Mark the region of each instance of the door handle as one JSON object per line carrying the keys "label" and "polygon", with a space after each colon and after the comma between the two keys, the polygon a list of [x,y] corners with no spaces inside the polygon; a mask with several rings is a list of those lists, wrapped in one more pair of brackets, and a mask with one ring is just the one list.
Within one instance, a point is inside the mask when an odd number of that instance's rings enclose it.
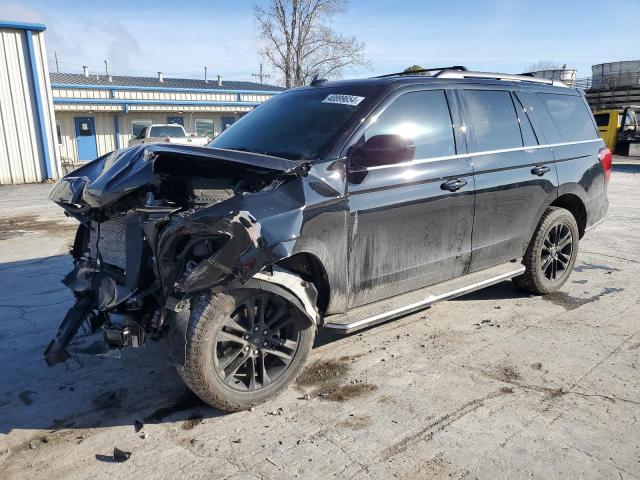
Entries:
{"label": "door handle", "polygon": [[441,189],[451,191],[456,191],[468,184],[465,180],[458,179],[456,178],[457,179],[452,179],[445,182],[441,184]]}
{"label": "door handle", "polygon": [[535,167],[531,170],[532,174],[540,176],[546,175],[545,174],[550,171],[550,167],[544,165],[540,165]]}

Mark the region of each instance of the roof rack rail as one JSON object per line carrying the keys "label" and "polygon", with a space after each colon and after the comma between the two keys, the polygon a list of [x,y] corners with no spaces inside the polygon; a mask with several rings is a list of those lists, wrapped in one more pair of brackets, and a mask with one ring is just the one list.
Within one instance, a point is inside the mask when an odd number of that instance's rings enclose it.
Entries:
{"label": "roof rack rail", "polygon": [[451,66],[447,67],[441,67],[425,68],[418,70],[406,71],[387,74],[381,75],[373,78],[384,78],[396,76],[408,75],[412,75],[422,73],[429,73],[435,71],[443,71],[447,70],[452,71],[461,71],[465,72],[469,70],[464,66]]}
{"label": "roof rack rail", "polygon": [[433,76],[437,78],[447,78],[452,79],[456,78],[460,79],[467,78],[480,78],[501,80],[523,82],[539,83],[563,87],[568,87],[563,81],[540,78],[527,75],[506,74],[488,72],[468,71],[463,71],[451,69],[443,69]]}

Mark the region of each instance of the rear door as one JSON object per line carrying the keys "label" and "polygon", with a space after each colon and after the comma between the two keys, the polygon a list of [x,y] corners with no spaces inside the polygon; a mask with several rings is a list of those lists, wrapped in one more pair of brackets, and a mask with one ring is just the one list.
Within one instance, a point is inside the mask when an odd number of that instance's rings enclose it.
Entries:
{"label": "rear door", "polygon": [[349,165],[347,191],[350,214],[351,241],[349,245],[350,307],[358,306],[462,275],[468,266],[471,250],[471,232],[473,217],[473,180],[471,163],[464,155],[466,147],[461,136],[456,97],[443,90],[426,90],[397,94],[388,100],[367,121],[361,132],[356,135],[358,145],[377,135],[398,135],[411,140],[415,146],[414,158],[406,163],[356,167]]}
{"label": "rear door", "polygon": [[533,129],[527,112],[512,92],[504,89],[482,89],[474,86],[462,91],[470,153],[475,179],[475,210],[470,271],[475,271],[522,257],[543,209],[557,196],[557,174],[552,150],[540,141]]}

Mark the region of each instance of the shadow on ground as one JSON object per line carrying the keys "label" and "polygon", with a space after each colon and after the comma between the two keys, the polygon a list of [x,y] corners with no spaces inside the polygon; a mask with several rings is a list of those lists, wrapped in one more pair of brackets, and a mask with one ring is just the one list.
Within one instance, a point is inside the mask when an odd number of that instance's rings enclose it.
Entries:
{"label": "shadow on ground", "polygon": [[[168,358],[166,343],[149,341],[142,349],[124,349],[121,359],[80,353],[101,338],[99,334],[78,337],[70,350],[74,355],[67,362],[50,368],[45,363],[43,353],[67,310],[72,304],[72,295],[59,281],[73,267],[67,255],[0,264],[0,370],[3,380],[0,386],[0,433],[7,433],[15,429],[92,428],[132,424],[137,420],[144,423],[187,422],[194,418],[212,418],[226,414],[208,406],[186,388]],[[508,281],[456,299],[460,301],[477,300],[501,300],[528,296]],[[316,347],[338,341],[346,337],[326,330],[317,337]]]}
{"label": "shadow on ground", "polygon": [[612,171],[615,173],[640,173],[640,163],[614,163],[612,166]]}
{"label": "shadow on ground", "polygon": [[[91,355],[75,354],[65,363],[50,367],[45,364],[43,353],[67,310],[72,304],[72,295],[59,281],[72,266],[69,256],[64,255],[0,264],[0,412],[0,433],[7,433],[17,429],[92,428],[119,425],[131,425],[136,420],[146,423],[186,421],[195,417],[210,418],[225,414],[208,406],[185,387],[167,356],[165,341],[149,342],[143,348],[123,350],[121,359]],[[97,335],[77,338],[71,351],[77,351],[101,338]]]}

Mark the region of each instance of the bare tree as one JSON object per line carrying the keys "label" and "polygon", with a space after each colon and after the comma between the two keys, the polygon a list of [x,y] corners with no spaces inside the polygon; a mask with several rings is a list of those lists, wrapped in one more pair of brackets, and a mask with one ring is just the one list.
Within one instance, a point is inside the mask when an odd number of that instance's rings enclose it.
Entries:
{"label": "bare tree", "polygon": [[254,11],[259,37],[264,43],[261,53],[282,77],[282,83],[288,88],[306,84],[316,75],[328,78],[339,78],[346,68],[356,66],[370,66],[364,55],[364,44],[353,37],[341,36],[326,25],[331,18],[345,11],[345,0],[268,0],[266,6],[255,5]]}
{"label": "bare tree", "polygon": [[557,63],[550,61],[539,61],[530,65],[527,70],[529,72],[533,72],[547,70],[559,70],[565,68],[565,67]]}

